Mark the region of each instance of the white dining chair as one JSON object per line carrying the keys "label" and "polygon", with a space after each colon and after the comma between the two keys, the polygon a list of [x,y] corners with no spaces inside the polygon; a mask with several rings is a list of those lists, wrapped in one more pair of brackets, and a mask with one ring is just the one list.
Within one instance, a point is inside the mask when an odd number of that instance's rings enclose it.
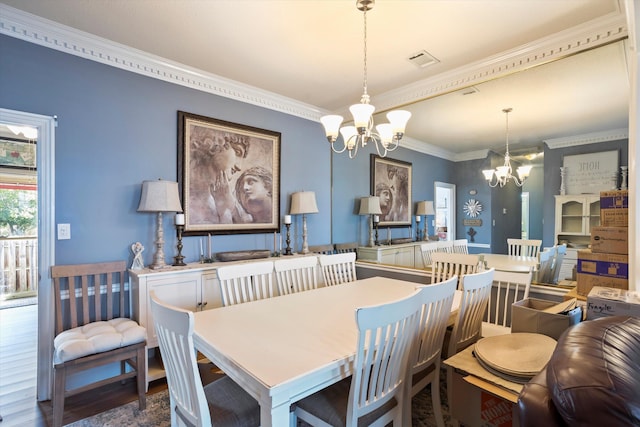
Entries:
{"label": "white dining chair", "polygon": [[318,261],[316,256],[306,256],[305,257],[283,258],[274,261],[274,268],[279,295],[285,295],[313,289],[316,289],[318,285]]}
{"label": "white dining chair", "polygon": [[323,244],[321,245],[313,245],[309,246],[309,252],[311,253],[320,254],[324,254],[328,255],[334,253],[334,245],[332,244]]}
{"label": "white dining chair", "polygon": [[450,335],[447,347],[447,357],[450,357],[474,343],[481,337],[482,321],[486,311],[491,294],[491,289],[494,277],[495,270],[493,268],[478,273],[468,274],[460,278],[461,289],[462,293],[459,309]]}
{"label": "white dining chair", "polygon": [[440,374],[441,356],[444,338],[458,281],[457,275],[448,280],[436,284],[424,286],[424,296],[418,335],[408,363],[408,373],[406,398],[404,404],[403,420],[411,420],[412,398],[428,385],[430,386],[434,415],[438,427],[444,427],[444,422],[441,405],[440,394]]}
{"label": "white dining chair", "polygon": [[337,243],[333,246],[335,246],[335,253],[356,252],[357,252],[358,245],[359,246],[357,242],[349,242],[345,243]]}
{"label": "white dining chair", "polygon": [[452,249],[453,253],[457,253],[468,254],[468,240],[466,239],[457,239],[453,241],[453,245]]}
{"label": "white dining chair", "polygon": [[531,270],[526,273],[519,272],[499,271],[495,271],[493,281],[492,297],[488,301],[485,320],[482,323],[482,337],[487,337],[511,333],[511,305],[516,302],[528,297],[533,274]]}
{"label": "white dining chair", "polygon": [[539,265],[537,271],[534,272],[534,282],[546,284],[551,283],[553,272],[552,271],[556,253],[556,247],[546,248],[539,253]]}
{"label": "white dining chair", "polygon": [[508,250],[508,255],[531,257],[538,257],[542,243],[542,240],[531,239],[527,239],[507,238]]}
{"label": "white dining chair", "polygon": [[431,255],[432,262],[431,275],[431,284],[446,280],[456,275],[460,278],[467,274],[477,273],[480,262],[480,257],[477,255],[436,252]]}
{"label": "white dining chair", "polygon": [[553,265],[552,269],[551,278],[551,284],[557,284],[560,280],[559,276],[565,256],[567,252],[567,244],[556,245],[556,254]]}
{"label": "white dining chair", "polygon": [[408,357],[417,333],[424,300],[423,289],[419,289],[411,296],[391,302],[357,309],[355,315],[358,332],[357,343],[352,375],[297,402],[294,406],[294,426],[298,418],[313,426],[343,426],[347,427],[368,426],[385,426],[391,422],[395,426],[411,425],[411,420],[403,420],[403,401],[406,389]]}
{"label": "white dining chair", "polygon": [[421,253],[423,261],[424,268],[430,268],[432,264],[432,259],[431,255],[438,251],[438,241],[423,243],[420,245]]}
{"label": "white dining chair", "polygon": [[275,296],[273,286],[273,276],[274,268],[273,261],[264,261],[236,264],[230,265],[217,268],[217,276],[221,285],[222,302],[224,306],[228,306],[241,303],[268,298]]}
{"label": "white dining chair", "polygon": [[438,251],[441,252],[449,253],[453,253],[453,241],[437,241],[438,245]]}
{"label": "white dining chair", "polygon": [[325,286],[331,286],[354,281],[357,280],[355,265],[356,253],[352,252],[345,253],[328,255],[320,255],[318,258],[321,268]]}
{"label": "white dining chair", "polygon": [[193,339],[194,325],[194,312],[165,304],[158,299],[152,290],[150,296],[155,328],[166,375],[170,400],[171,426],[226,427],[242,425],[258,426],[260,422],[260,408],[257,401],[226,375],[210,383],[203,387],[198,367]]}

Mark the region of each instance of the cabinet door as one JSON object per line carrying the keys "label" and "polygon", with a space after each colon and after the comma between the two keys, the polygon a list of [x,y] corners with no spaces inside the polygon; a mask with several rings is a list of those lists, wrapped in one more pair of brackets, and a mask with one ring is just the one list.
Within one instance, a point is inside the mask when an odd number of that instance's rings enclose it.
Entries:
{"label": "cabinet door", "polygon": [[413,268],[414,266],[414,247],[404,247],[406,248],[401,248],[397,251],[396,256],[396,265]]}
{"label": "cabinet door", "polygon": [[585,208],[586,200],[582,197],[563,199],[558,205],[557,203],[556,222],[556,234],[585,234]]}
{"label": "cabinet door", "polygon": [[585,226],[585,234],[590,234],[591,227],[598,226],[600,225],[600,201],[599,196],[595,197],[589,197],[585,203],[585,215],[588,221],[586,221]]}
{"label": "cabinet door", "polygon": [[[149,292],[153,291],[160,300],[177,307],[192,311],[196,311],[200,300],[201,280],[200,274],[191,274],[187,275],[181,274],[176,274],[169,277],[154,279],[148,281],[148,286]],[[148,297],[147,325],[148,347],[157,346],[157,339],[150,306],[150,297]]]}

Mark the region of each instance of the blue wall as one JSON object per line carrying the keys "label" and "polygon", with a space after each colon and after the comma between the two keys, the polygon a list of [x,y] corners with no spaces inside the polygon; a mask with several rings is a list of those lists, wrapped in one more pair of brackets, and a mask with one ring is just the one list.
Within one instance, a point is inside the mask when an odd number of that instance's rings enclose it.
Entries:
{"label": "blue wall", "polygon": [[[357,215],[359,198],[370,194],[370,154],[376,151],[369,145],[351,161],[346,154],[332,154],[319,123],[142,76],[9,37],[0,35],[0,107],[49,116],[57,116],[55,163],[56,177],[56,223],[71,223],[72,240],[56,241],[56,263],[62,264],[131,258],[130,244],[139,240],[145,247],[145,263],[151,263],[155,230],[155,215],[136,212],[142,181],[159,178],[177,180],[177,110],[281,132],[281,214],[288,212],[290,193],[302,190],[316,191],[319,214],[308,215],[309,245],[357,241],[364,245],[368,239],[367,219]],[[413,164],[412,202],[434,199],[434,180],[457,184],[458,225],[456,238],[467,238],[468,227],[462,226],[462,208],[471,188],[479,191],[475,197],[484,205],[483,226],[477,229],[476,243],[492,244],[492,238],[504,242],[505,237],[490,226],[493,211],[502,209],[505,191],[489,190],[479,171],[489,166],[489,159],[455,163],[400,147],[388,157]],[[213,251],[273,248],[273,234],[242,234],[213,236]],[[625,140],[556,150],[545,149],[545,171],[559,171],[563,155],[621,148],[621,165],[627,164],[627,144]],[[544,246],[553,245],[554,195],[559,187],[559,173],[551,172],[544,177]],[[167,215],[164,222],[166,262],[176,253],[171,216]],[[198,259],[200,236],[184,238],[184,254],[188,263]],[[301,245],[301,219],[296,217],[292,229],[293,247],[298,251]],[[393,238],[410,236],[407,227],[390,230]],[[386,230],[380,230],[380,240],[387,239]],[[510,217],[509,223],[520,221]]]}

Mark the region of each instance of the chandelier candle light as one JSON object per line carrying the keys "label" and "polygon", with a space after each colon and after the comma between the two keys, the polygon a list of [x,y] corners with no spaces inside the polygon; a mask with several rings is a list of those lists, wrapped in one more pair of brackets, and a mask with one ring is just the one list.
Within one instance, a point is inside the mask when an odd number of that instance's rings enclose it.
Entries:
{"label": "chandelier candle light", "polygon": [[[506,118],[506,148],[503,166],[496,167],[496,169],[483,170],[483,173],[490,187],[495,187],[498,185],[503,188],[511,179],[518,187],[522,186],[529,175],[532,167],[531,165],[524,165],[517,168],[518,177],[512,174],[512,167],[510,162],[509,145],[509,128],[508,115],[512,110],[512,108],[506,108],[502,110],[505,114]],[[493,180],[495,175],[495,183]]]}
{"label": "chandelier candle light", "polygon": [[164,257],[164,243],[162,222],[163,212],[182,212],[178,191],[178,183],[159,179],[154,181],[143,181],[141,194],[138,212],[153,212],[157,213],[155,250],[153,263],[148,267],[152,269],[162,269],[167,267]]}
{"label": "chandelier candle light", "polygon": [[359,215],[368,215],[369,233],[369,238],[368,247],[374,247],[373,229],[374,215],[381,215],[380,198],[377,196],[369,196],[367,197],[362,197],[360,200],[360,206]]}
{"label": "chandelier candle light", "polygon": [[427,220],[426,216],[435,214],[433,203],[433,201],[421,201],[417,203],[416,210],[416,221],[419,222],[418,219],[421,216],[425,216],[424,223],[424,229],[422,237],[423,242],[428,240],[428,231]]}
{"label": "chandelier candle light", "polygon": [[[386,115],[389,123],[380,124],[375,127],[377,132],[373,131],[374,124],[372,116],[375,110],[374,106],[370,104],[370,97],[367,91],[367,12],[373,8],[376,0],[356,0],[356,8],[364,13],[364,63],[363,92],[360,103],[352,105],[349,109],[353,117],[354,126],[346,126],[340,128],[344,118],[339,115],[325,115],[320,120],[324,127],[327,138],[331,145],[332,150],[337,153],[341,153],[347,150],[350,158],[355,158],[359,146],[365,147],[368,142],[373,142],[380,157],[386,157],[387,153],[396,149],[404,134],[406,125],[411,115],[410,111],[400,110],[391,111]],[[337,150],[334,144],[338,138],[339,132],[343,138],[343,147]]]}
{"label": "chandelier candle light", "polygon": [[314,213],[318,213],[317,203],[316,202],[315,193],[311,191],[304,191],[300,192],[292,193],[290,213],[292,215],[299,214],[303,214],[303,235],[302,254],[306,254],[309,253],[309,249],[307,239],[307,231],[306,214]]}

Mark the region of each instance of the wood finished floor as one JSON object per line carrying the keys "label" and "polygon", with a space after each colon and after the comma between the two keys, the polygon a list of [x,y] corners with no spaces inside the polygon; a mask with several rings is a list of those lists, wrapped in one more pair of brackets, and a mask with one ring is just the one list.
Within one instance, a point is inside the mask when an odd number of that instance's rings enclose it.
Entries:
{"label": "wood finished floor", "polygon": [[[47,427],[51,425],[52,411],[51,401],[40,402],[36,401],[37,345],[37,304],[19,307],[0,309],[0,415],[4,419],[0,423],[0,427],[11,427],[15,426],[26,427]],[[79,395],[66,398],[63,424],[67,424],[124,404],[137,399],[134,379],[123,385],[116,383]],[[150,384],[148,393],[154,393],[166,389],[166,382],[161,379]]]}

